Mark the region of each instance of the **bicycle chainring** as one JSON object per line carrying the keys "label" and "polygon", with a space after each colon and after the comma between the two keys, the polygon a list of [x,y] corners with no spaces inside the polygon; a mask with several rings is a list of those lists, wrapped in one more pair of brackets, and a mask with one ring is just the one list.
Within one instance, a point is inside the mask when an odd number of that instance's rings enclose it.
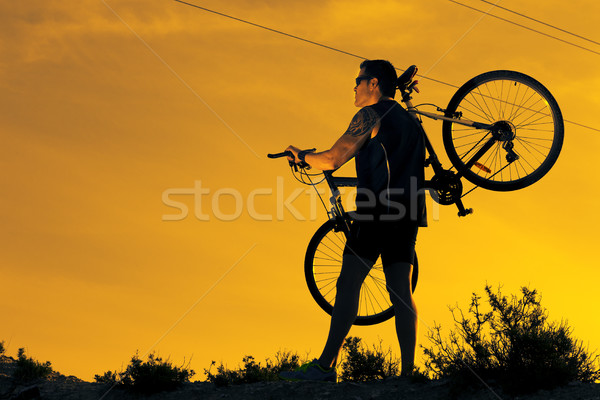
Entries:
{"label": "bicycle chainring", "polygon": [[436,192],[432,194],[433,200],[442,205],[450,205],[461,199],[463,188],[462,183],[455,173],[446,169],[443,173],[436,174],[431,180],[432,189]]}

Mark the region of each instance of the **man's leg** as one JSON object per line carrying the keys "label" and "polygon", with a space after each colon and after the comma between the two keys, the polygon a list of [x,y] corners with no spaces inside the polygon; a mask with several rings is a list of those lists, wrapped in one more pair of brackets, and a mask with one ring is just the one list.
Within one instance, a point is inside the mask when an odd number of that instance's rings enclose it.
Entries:
{"label": "man's leg", "polygon": [[349,254],[345,254],[343,260],[343,264],[341,272],[336,285],[337,291],[336,298],[331,320],[330,328],[326,344],[322,353],[319,359],[319,364],[326,368],[330,368],[335,364],[340,350],[349,331],[356,318],[358,312],[360,289],[373,264],[372,262],[354,255]]}
{"label": "man's leg", "polygon": [[412,295],[411,285],[412,265],[407,262],[396,262],[384,268],[388,289],[395,313],[395,319],[397,334],[401,351],[402,369],[402,375],[410,374],[414,366],[415,351],[416,347],[417,319],[417,310]]}

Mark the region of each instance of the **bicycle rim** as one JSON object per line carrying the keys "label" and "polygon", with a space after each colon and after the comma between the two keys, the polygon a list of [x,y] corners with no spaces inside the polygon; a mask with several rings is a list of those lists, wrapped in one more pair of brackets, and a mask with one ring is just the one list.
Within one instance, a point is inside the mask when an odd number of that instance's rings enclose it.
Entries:
{"label": "bicycle rim", "polygon": [[[461,112],[463,119],[490,124],[502,124],[508,133],[499,140],[471,167],[467,168],[468,160],[493,136],[490,131],[455,124],[450,121],[443,121],[443,136],[444,146],[451,162],[466,179],[477,185],[490,190],[505,191],[521,189],[537,181],[545,175],[555,163],[562,147],[564,132],[564,125],[561,112],[554,98],[542,84],[527,75],[512,71],[492,71],[480,75],[465,83],[455,94],[448,104],[446,115],[451,116],[456,112]],[[508,146],[519,157],[516,161],[510,161]]]}

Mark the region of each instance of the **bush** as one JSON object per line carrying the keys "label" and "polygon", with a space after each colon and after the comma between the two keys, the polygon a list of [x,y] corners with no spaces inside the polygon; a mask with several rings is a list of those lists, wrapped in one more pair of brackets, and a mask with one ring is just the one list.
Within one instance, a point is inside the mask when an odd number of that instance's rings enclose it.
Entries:
{"label": "bush", "polygon": [[498,290],[495,294],[487,284],[485,290],[490,308],[488,312],[481,312],[481,297],[473,293],[467,316],[458,308],[451,308],[456,330],[450,333],[447,340],[442,339],[440,325],[435,326],[427,335],[433,347],[424,348],[426,369],[436,378],[450,378],[455,393],[467,387],[477,387],[483,382],[497,382],[507,393],[516,394],[528,393],[541,389],[549,389],[572,381],[593,382],[600,378],[600,370],[597,356],[588,352],[579,341],[571,337],[572,332],[565,322],[548,322],[546,310],[541,307],[540,297],[535,290],[521,288],[522,297],[513,296],[509,299]]}
{"label": "bush", "polygon": [[279,373],[297,368],[300,364],[300,359],[297,354],[286,351],[278,351],[275,356],[275,362],[267,358],[264,366],[256,362],[253,356],[244,356],[243,360],[244,366],[235,370],[230,370],[221,362],[215,374],[211,373],[211,368],[217,363],[213,361],[210,367],[204,370],[208,382],[214,383],[218,387],[240,384],[279,380]]}
{"label": "bush", "polygon": [[50,362],[41,363],[31,358],[26,356],[24,348],[19,348],[17,361],[13,376],[18,381],[25,382],[37,379],[45,378],[53,372]]}
{"label": "bush", "polygon": [[147,361],[143,362],[136,353],[131,360],[125,371],[120,373],[108,371],[101,375],[95,375],[96,382],[113,384],[132,391],[147,394],[156,393],[169,390],[173,390],[185,383],[194,375],[194,371],[185,366],[177,367],[167,360],[163,361],[161,357],[157,356],[153,353],[150,354]]}
{"label": "bush", "polygon": [[4,341],[0,341],[0,356],[4,354],[5,352]]}
{"label": "bush", "polygon": [[118,384],[120,383],[119,374],[115,371],[107,371],[102,375],[95,375],[95,381],[99,383]]}
{"label": "bush", "polygon": [[347,381],[362,382],[386,378],[399,375],[400,360],[392,356],[391,349],[385,352],[383,351],[381,341],[378,346],[373,345],[372,350],[364,346],[361,342],[361,338],[355,337],[348,337],[345,341],[342,349],[345,354],[344,360],[341,365],[341,369],[340,380]]}

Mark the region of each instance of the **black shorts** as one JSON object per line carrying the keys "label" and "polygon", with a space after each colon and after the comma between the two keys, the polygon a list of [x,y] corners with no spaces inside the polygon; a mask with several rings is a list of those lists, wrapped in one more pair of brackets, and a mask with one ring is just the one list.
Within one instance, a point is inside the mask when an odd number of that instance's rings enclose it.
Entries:
{"label": "black shorts", "polygon": [[380,255],[384,268],[388,265],[397,262],[407,262],[414,266],[415,247],[419,223],[409,219],[397,221],[354,221],[351,226],[351,231],[344,250],[344,255],[349,254],[365,258],[375,263]]}

